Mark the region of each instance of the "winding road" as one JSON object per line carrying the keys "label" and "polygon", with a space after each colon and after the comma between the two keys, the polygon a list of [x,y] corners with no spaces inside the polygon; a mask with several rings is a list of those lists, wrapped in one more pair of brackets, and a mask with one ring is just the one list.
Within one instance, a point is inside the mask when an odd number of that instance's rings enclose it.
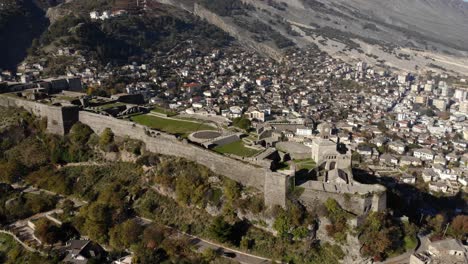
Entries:
{"label": "winding road", "polygon": [[423,236],[419,235],[417,236],[418,240],[418,244],[417,246],[414,250],[408,251],[401,255],[391,258],[390,258],[385,261],[381,263],[385,264],[406,264],[410,263],[410,258],[413,253],[420,252],[427,250],[430,242],[428,236]]}
{"label": "winding road", "polygon": [[[172,230],[176,236],[184,237],[188,239],[191,244],[197,247],[197,252],[202,252],[209,248],[213,249],[224,254],[226,258],[230,258],[243,264],[259,264],[272,263],[272,260],[267,258],[262,257],[243,252],[206,240],[202,238],[185,233],[179,230],[173,228],[169,226],[164,226],[167,228]],[[50,191],[30,186],[20,185],[18,184],[13,187],[19,189],[23,189],[23,192],[36,193],[44,192],[53,195],[58,195],[62,199],[69,198]],[[27,220],[32,219],[36,219],[58,211],[60,210],[56,209],[51,211],[35,215],[29,218],[18,221],[12,224],[14,226],[26,226]],[[141,225],[148,225],[154,222],[153,220],[137,216],[136,218]],[[88,202],[74,199],[75,205],[80,206]]]}
{"label": "winding road", "polygon": [[[203,239],[199,237],[188,234],[173,228],[169,226],[164,226],[169,229],[175,232],[175,236],[187,238],[191,244],[197,247],[197,252],[202,252],[209,248],[213,249],[219,252],[226,253],[226,255],[231,255],[232,257],[226,257],[234,260],[240,263],[245,264],[259,264],[272,263],[272,259],[265,258],[247,253],[239,251],[235,249],[229,248],[219,244]],[[143,225],[148,225],[154,222],[150,219],[141,217],[137,217],[137,220]],[[280,261],[276,263],[281,263]]]}

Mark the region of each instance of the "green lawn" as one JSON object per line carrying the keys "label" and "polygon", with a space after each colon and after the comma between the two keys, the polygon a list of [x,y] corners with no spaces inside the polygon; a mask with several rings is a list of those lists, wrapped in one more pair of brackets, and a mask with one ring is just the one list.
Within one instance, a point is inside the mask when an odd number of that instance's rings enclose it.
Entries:
{"label": "green lawn", "polygon": [[243,157],[251,157],[260,152],[257,150],[245,147],[242,141],[243,140],[239,140],[229,144],[221,146],[215,147],[213,150],[220,153],[225,154],[232,154]]}
{"label": "green lawn", "polygon": [[212,127],[201,123],[192,122],[181,120],[170,119],[151,115],[139,115],[131,118],[131,120],[137,123],[150,127],[150,128],[165,132],[172,134],[187,135],[193,132],[203,130],[216,130]]}

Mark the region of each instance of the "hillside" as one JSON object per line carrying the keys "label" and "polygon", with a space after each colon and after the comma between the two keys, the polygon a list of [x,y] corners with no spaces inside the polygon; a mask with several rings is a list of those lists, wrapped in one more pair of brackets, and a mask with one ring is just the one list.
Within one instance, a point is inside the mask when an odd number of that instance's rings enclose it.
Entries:
{"label": "hillside", "polygon": [[[179,43],[189,40],[199,43],[206,47],[220,47],[229,43],[232,39],[221,30],[180,9],[157,3],[149,3],[147,13],[135,7],[136,1],[90,0],[70,1],[63,3],[59,0],[2,0],[0,7],[0,39],[5,40],[0,42],[0,69],[15,70],[18,65],[26,59],[32,62],[40,60],[46,62],[47,68],[51,68],[50,75],[63,74],[64,65],[69,63],[71,58],[63,58],[57,59],[55,55],[59,48],[69,48],[85,56],[90,60],[97,61],[103,66],[109,63],[124,63],[144,60],[152,57],[155,53],[168,51]],[[119,10],[125,9],[128,14],[103,21],[92,21],[89,16],[90,11]]]}
{"label": "hillside", "polygon": [[[380,0],[376,1],[354,0],[185,0],[150,0],[146,11],[142,13],[135,9],[135,1],[88,0],[72,1],[58,5],[61,0],[3,0],[10,8],[0,8],[0,38],[16,40],[1,43],[2,57],[0,68],[12,69],[26,57],[28,49],[34,44],[30,51],[34,59],[48,57],[52,51],[60,47],[71,47],[104,64],[134,61],[158,51],[166,51],[180,42],[193,38],[215,46],[225,45],[230,40],[222,31],[237,39],[242,45],[274,59],[281,60],[286,49],[296,46],[303,47],[315,45],[332,56],[351,63],[360,60],[388,69],[423,73],[428,70],[459,75],[468,75],[468,10],[468,4],[458,0]],[[126,9],[132,11],[128,16],[93,23],[89,18],[89,11]],[[46,31],[49,22],[51,27]],[[33,44],[33,39],[39,40]]]}
{"label": "hillside", "polygon": [[[0,3],[0,39],[3,41],[0,41],[0,68],[9,69],[15,68],[17,64],[23,60],[27,54],[26,50],[31,46],[33,40],[41,35],[47,28],[48,22],[44,15],[45,13],[38,3],[31,0],[2,0]],[[50,4],[47,2],[41,2],[41,6],[46,7]]]}
{"label": "hillside", "polygon": [[[468,74],[467,58],[468,54],[468,4],[458,0],[392,0],[388,1],[340,0],[292,0],[288,1],[276,0],[239,0],[233,1],[221,0],[217,1],[197,0],[158,0],[186,9],[216,25],[256,50],[280,58],[280,51],[295,44],[300,47],[315,43],[323,50],[334,56],[347,60],[364,60],[383,67],[412,71],[432,69],[455,73]],[[271,49],[277,52],[265,52]]]}
{"label": "hillside", "polygon": [[89,11],[95,11],[112,10],[122,8],[113,1],[85,1],[72,1],[48,10],[48,15],[52,23],[48,29],[40,37],[30,51],[29,62],[40,60],[45,61],[47,70],[50,75],[57,75],[64,74],[64,65],[79,57],[54,56],[59,48],[68,48],[83,56],[90,61],[97,61],[99,65],[104,66],[110,63],[116,65],[135,62],[146,63],[156,54],[165,53],[181,43],[189,40],[204,47],[221,47],[229,44],[231,40],[230,36],[214,26],[202,21],[196,17],[185,11],[166,5],[159,4],[151,5],[146,12],[138,9],[127,9],[128,13],[105,20],[90,20]]}

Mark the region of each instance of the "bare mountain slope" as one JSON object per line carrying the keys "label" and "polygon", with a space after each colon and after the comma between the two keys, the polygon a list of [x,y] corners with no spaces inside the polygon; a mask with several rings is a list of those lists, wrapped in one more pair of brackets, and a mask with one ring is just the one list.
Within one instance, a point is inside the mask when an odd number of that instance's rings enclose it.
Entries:
{"label": "bare mountain slope", "polygon": [[432,39],[461,49],[468,50],[468,9],[465,4],[460,1],[444,0],[380,0],[376,1],[360,0],[323,0],[330,5],[336,5],[339,11],[342,5],[361,14],[364,19],[366,15],[380,26],[394,28],[399,27],[404,30],[419,32],[423,38]]}
{"label": "bare mountain slope", "polygon": [[434,70],[468,75],[468,4],[458,0],[158,0],[181,7],[196,14],[223,29],[246,44],[261,52],[269,51],[267,55],[276,54],[272,49],[279,51],[294,44],[300,47],[314,43],[332,55],[348,60],[364,60],[374,64],[409,71],[417,71]]}

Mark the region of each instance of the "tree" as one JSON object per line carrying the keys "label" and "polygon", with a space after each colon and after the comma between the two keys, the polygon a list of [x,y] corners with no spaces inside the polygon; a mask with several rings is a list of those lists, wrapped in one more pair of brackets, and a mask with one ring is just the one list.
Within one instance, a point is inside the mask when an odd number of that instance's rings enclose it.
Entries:
{"label": "tree", "polygon": [[159,248],[155,250],[146,248],[147,247],[142,246],[138,246],[135,251],[132,263],[144,264],[149,263],[162,263],[169,258],[167,252],[163,249]]}
{"label": "tree", "polygon": [[68,215],[72,215],[74,211],[75,205],[73,201],[67,199],[61,204],[60,208],[62,209],[64,214],[70,216]]}
{"label": "tree", "polygon": [[345,210],[343,210],[336,200],[332,199],[328,199],[325,203],[325,207],[326,207],[328,213],[328,217],[332,223],[346,223],[347,213]]}
{"label": "tree", "polygon": [[433,231],[434,235],[441,235],[442,232],[445,224],[446,222],[445,216],[442,214],[437,214],[437,215],[433,217],[428,220],[428,225]]}
{"label": "tree", "polygon": [[302,227],[295,228],[292,232],[292,236],[293,234],[294,239],[299,240],[305,238],[309,234],[309,230],[305,227],[301,226]]}
{"label": "tree", "polygon": [[166,235],[165,234],[164,230],[159,226],[154,224],[149,226],[144,230],[142,237],[142,243],[143,241],[145,247],[153,250],[157,248],[164,240]]}
{"label": "tree", "polygon": [[285,211],[283,210],[277,217],[274,222],[273,225],[274,230],[276,230],[277,231],[279,236],[283,237],[287,236],[291,227],[290,219],[289,218]]}
{"label": "tree", "polygon": [[99,140],[99,145],[103,148],[109,145],[110,144],[114,141],[114,134],[110,128],[106,128],[102,133]]}
{"label": "tree", "polygon": [[235,201],[240,198],[241,194],[241,189],[239,184],[235,181],[230,179],[226,179],[224,183],[224,194],[229,202],[232,204]]}
{"label": "tree", "polygon": [[392,222],[392,217],[384,212],[371,212],[363,224],[359,228],[360,234],[359,239],[362,245],[362,251],[365,256],[375,257],[373,259],[381,259],[386,257],[390,253],[403,245],[403,233],[401,229],[397,224]]}
{"label": "tree", "polygon": [[0,162],[0,182],[11,183],[17,182],[21,177],[23,175],[24,169],[22,165],[18,162],[14,161],[9,161],[7,162]]}
{"label": "tree", "polygon": [[86,144],[93,133],[93,132],[90,127],[79,122],[74,124],[70,130],[70,139],[72,143],[77,144],[82,146]]}
{"label": "tree", "polygon": [[251,245],[252,243],[250,238],[246,236],[243,236],[240,242],[240,247],[245,250],[251,248]]}
{"label": "tree", "polygon": [[217,216],[213,221],[208,230],[210,236],[224,243],[225,242],[229,241],[230,238],[232,234],[232,226],[228,223],[226,222],[222,216]]}
{"label": "tree", "polygon": [[210,263],[216,259],[219,255],[218,251],[215,250],[211,248],[206,248],[203,252],[203,257],[207,263]]}
{"label": "tree", "polygon": [[468,216],[466,215],[458,215],[452,220],[449,231],[451,235],[457,238],[458,239],[462,239],[467,236],[468,232]]}
{"label": "tree", "polygon": [[82,207],[80,211],[80,215],[84,217],[83,231],[92,239],[100,243],[104,243],[107,242],[108,236],[108,229],[110,228],[112,217],[111,212],[112,212],[108,205],[103,204],[98,202],[95,202],[87,206]]}
{"label": "tree", "polygon": [[36,237],[37,237],[43,242],[47,244],[53,244],[59,241],[60,237],[60,232],[59,228],[48,220],[44,218],[40,218],[35,224],[35,228],[36,226],[34,233]]}
{"label": "tree", "polygon": [[178,176],[176,180],[176,196],[178,201],[186,205],[202,205],[207,198],[205,195],[209,187],[201,176],[191,173],[185,173]]}
{"label": "tree", "polygon": [[122,250],[129,249],[131,245],[135,244],[139,241],[139,237],[142,232],[142,228],[133,218],[117,225],[110,229],[109,234],[109,242],[112,247],[117,250]]}

